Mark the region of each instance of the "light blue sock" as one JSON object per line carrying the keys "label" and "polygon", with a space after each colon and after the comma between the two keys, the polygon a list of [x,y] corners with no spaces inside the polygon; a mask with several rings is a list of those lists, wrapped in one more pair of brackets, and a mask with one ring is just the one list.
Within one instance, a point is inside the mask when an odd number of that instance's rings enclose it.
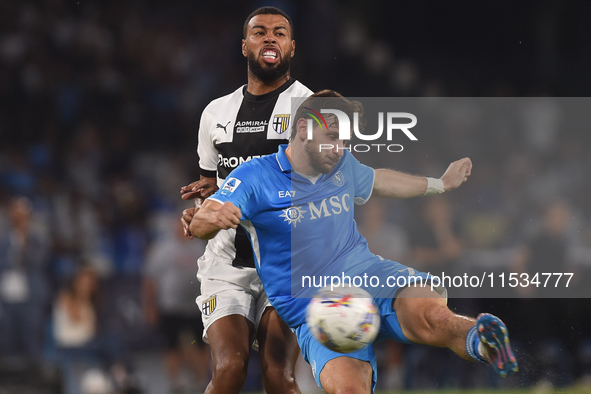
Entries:
{"label": "light blue sock", "polygon": [[467,355],[476,361],[483,363],[486,363],[487,361],[481,354],[479,350],[481,343],[480,339],[478,338],[476,324],[468,332],[466,338],[466,351]]}

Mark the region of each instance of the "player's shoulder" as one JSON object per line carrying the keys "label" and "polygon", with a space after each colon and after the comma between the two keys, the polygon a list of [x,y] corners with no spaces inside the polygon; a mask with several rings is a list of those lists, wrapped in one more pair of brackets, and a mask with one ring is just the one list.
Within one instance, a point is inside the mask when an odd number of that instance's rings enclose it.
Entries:
{"label": "player's shoulder", "polygon": [[306,86],[299,81],[295,79],[294,83],[284,92],[290,96],[297,97],[307,97],[313,94],[314,92]]}
{"label": "player's shoulder", "polygon": [[226,95],[213,100],[204,108],[204,113],[217,112],[225,108],[233,103],[240,105],[244,97],[243,92],[245,85],[242,85],[237,89],[233,92]]}
{"label": "player's shoulder", "polygon": [[261,180],[269,179],[278,168],[276,153],[260,157],[255,157],[248,161],[242,163],[230,173],[229,177],[235,177],[240,179],[243,181],[253,181],[257,182]]}
{"label": "player's shoulder", "polygon": [[341,164],[345,165],[349,165],[359,163],[359,161],[349,150],[345,149],[344,151],[343,149],[343,155],[341,159]]}
{"label": "player's shoulder", "polygon": [[241,164],[237,169],[237,170],[241,168],[243,172],[247,172],[251,174],[257,174],[254,176],[259,176],[274,171],[278,167],[277,162],[277,153],[267,155],[253,158],[252,159]]}
{"label": "player's shoulder", "polygon": [[347,150],[344,150],[343,155],[341,159],[337,165],[332,171],[336,173],[340,171],[347,173],[355,174],[362,168],[369,167],[360,162],[352,153]]}

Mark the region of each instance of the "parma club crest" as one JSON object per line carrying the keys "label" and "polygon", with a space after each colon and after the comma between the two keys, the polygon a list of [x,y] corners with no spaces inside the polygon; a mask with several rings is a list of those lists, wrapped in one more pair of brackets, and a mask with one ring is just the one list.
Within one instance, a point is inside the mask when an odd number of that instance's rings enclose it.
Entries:
{"label": "parma club crest", "polygon": [[215,310],[217,305],[217,296],[214,295],[203,302],[202,307],[202,311],[203,315],[208,316],[212,314]]}
{"label": "parma club crest", "polygon": [[284,133],[287,129],[289,125],[290,114],[278,114],[274,116],[273,123],[273,129],[279,134],[280,134]]}

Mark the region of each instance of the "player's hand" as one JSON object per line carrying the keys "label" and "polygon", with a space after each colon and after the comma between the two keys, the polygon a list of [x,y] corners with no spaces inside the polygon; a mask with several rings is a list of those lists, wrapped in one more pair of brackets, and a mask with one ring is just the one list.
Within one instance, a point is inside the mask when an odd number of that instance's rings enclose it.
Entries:
{"label": "player's hand", "polygon": [[181,187],[180,193],[183,200],[188,200],[196,198],[201,198],[205,199],[217,191],[218,189],[215,178],[203,178],[198,181],[193,182],[186,186]]}
{"label": "player's hand", "polygon": [[182,213],[181,221],[183,228],[184,232],[184,236],[188,238],[189,239],[193,239],[193,236],[190,231],[189,226],[193,217],[195,214],[197,210],[197,208],[188,208],[190,209],[185,209]]}
{"label": "player's hand", "polygon": [[450,164],[445,172],[441,178],[443,180],[444,186],[445,191],[449,191],[455,189],[468,179],[471,174],[472,166],[472,162],[468,157],[455,161]]}
{"label": "player's hand", "polygon": [[221,229],[237,228],[240,222],[241,216],[241,210],[237,207],[231,202],[227,201],[221,206],[219,210],[215,211],[212,216],[212,221],[215,225]]}

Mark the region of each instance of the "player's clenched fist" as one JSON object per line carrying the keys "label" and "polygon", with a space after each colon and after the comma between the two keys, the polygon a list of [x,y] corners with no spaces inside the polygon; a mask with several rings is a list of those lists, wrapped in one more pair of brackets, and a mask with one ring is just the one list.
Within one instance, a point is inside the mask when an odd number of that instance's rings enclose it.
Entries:
{"label": "player's clenched fist", "polygon": [[182,213],[181,221],[184,231],[185,238],[186,237],[190,239],[194,239],[189,229],[189,226],[196,211],[196,208],[187,208],[189,209],[185,209]]}
{"label": "player's clenched fist", "polygon": [[468,157],[455,161],[450,164],[445,172],[441,178],[443,180],[444,186],[445,191],[449,191],[455,189],[460,186],[463,182],[467,181],[467,177],[471,175],[472,163]]}
{"label": "player's clenched fist", "polygon": [[213,216],[213,223],[221,229],[237,228],[240,222],[241,216],[241,210],[237,207],[231,202],[225,202]]}
{"label": "player's clenched fist", "polygon": [[202,239],[211,239],[221,230],[235,228],[239,225],[241,217],[241,210],[232,203],[228,201],[221,205],[218,201],[206,200],[201,207],[194,215],[190,223],[189,230],[192,235]]}

